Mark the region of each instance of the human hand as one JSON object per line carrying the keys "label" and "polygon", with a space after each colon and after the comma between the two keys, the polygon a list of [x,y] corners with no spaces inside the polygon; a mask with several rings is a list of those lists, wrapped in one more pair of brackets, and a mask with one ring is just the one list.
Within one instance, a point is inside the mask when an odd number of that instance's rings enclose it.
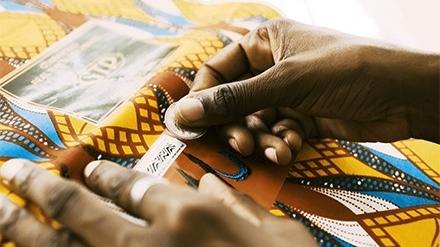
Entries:
{"label": "human hand", "polygon": [[190,93],[178,102],[177,118],[181,125],[192,127],[203,127],[221,124],[221,136],[237,151],[244,155],[250,155],[256,147],[264,151],[266,157],[278,164],[289,164],[301,146],[303,138],[337,138],[356,141],[377,141],[386,142],[413,137],[439,141],[439,77],[440,59],[438,55],[421,54],[404,50],[363,38],[352,36],[327,29],[307,25],[288,20],[276,20],[267,23],[246,35],[238,42],[231,44],[207,61],[198,72]]}
{"label": "human hand", "polygon": [[122,208],[136,216],[147,221],[147,225],[136,223],[110,209],[103,201],[80,185],[49,173],[29,161],[23,160],[12,160],[5,163],[0,169],[0,174],[11,190],[41,208],[45,214],[60,222],[64,227],[56,230],[39,221],[28,211],[15,205],[4,196],[0,200],[0,229],[2,236],[22,246],[188,246],[315,246],[316,244],[306,229],[298,222],[273,216],[259,206],[247,196],[227,186],[212,174],[208,174],[202,177],[198,191],[191,188],[160,183],[145,174],[127,169],[108,161],[96,161],[89,164],[84,171],[86,183],[92,190],[113,201]]}

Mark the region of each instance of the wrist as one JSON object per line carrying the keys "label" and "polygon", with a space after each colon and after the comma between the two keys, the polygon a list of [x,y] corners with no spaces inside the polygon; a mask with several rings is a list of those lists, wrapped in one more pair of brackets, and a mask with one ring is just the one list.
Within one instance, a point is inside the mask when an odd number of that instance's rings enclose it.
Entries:
{"label": "wrist", "polygon": [[434,142],[440,143],[440,124],[439,115],[440,111],[439,107],[440,103],[439,93],[440,75],[440,55],[424,55],[418,58],[418,63],[422,66],[419,70],[417,65],[412,71],[414,76],[410,77],[408,82],[409,94],[406,100],[408,108],[407,114],[410,131],[410,137],[423,139]]}
{"label": "wrist", "polygon": [[[437,114],[431,114],[430,111],[424,111],[423,107],[415,106],[409,106],[408,109],[408,120],[410,131],[410,137],[414,138],[423,139],[433,142],[440,143],[440,139],[439,128],[440,130],[439,115],[438,113],[439,109],[437,105],[437,109],[436,107]],[[436,104],[438,105],[438,99]]]}
{"label": "wrist", "polygon": [[425,54],[396,48],[389,46],[373,46],[365,56],[369,69],[369,73],[375,76],[378,80],[382,80],[386,85],[386,92],[403,107],[406,111],[406,123],[408,127],[408,137],[423,139],[439,143],[439,95],[440,73],[440,55],[436,54]]}

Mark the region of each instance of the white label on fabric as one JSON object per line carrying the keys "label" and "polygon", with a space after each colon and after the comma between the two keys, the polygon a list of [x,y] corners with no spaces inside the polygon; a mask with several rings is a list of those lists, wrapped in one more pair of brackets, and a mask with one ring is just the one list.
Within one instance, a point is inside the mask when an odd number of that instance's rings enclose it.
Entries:
{"label": "white label on fabric", "polygon": [[186,144],[177,139],[166,134],[166,131],[159,136],[159,137],[153,144],[147,152],[141,159],[132,169],[146,173],[153,176],[158,176],[162,177],[177,158],[182,152],[186,146]]}

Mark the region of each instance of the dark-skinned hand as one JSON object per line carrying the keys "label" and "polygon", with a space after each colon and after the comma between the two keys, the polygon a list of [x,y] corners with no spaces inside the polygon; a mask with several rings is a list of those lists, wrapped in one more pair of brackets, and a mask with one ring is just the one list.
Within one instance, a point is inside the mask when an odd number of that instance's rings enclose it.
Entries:
{"label": "dark-skinned hand", "polygon": [[244,36],[241,40],[229,45],[206,62],[197,74],[190,93],[178,102],[177,118],[181,125],[191,127],[220,126],[221,137],[233,148],[245,156],[259,149],[269,159],[278,164],[284,165],[290,163],[301,147],[303,138],[335,138],[357,141],[372,141],[389,142],[412,137],[439,142],[439,87],[440,55],[425,54],[407,50],[378,42],[288,20],[281,19],[268,22]]}
{"label": "dark-skinned hand", "polygon": [[[227,246],[318,246],[302,223],[272,215],[256,203],[248,196],[233,189],[211,174],[204,175],[200,182],[198,191],[191,188],[161,183],[152,185],[138,201],[133,199],[133,187],[142,179],[147,179],[148,175],[122,167],[109,161],[96,161],[89,164],[84,173],[87,186],[93,191],[139,218],[138,220],[113,210],[94,194],[78,183],[61,178],[49,173],[30,161],[24,160],[9,160],[0,169],[0,174],[11,190],[42,209],[43,213],[61,223],[64,228],[54,229],[40,221],[30,212],[14,204],[4,195],[0,195],[0,232],[3,238],[14,241],[18,246],[43,246],[47,247],[92,246],[114,247],[135,246],[167,247],[188,246],[212,247]],[[148,224],[139,223],[140,219],[145,220]]]}

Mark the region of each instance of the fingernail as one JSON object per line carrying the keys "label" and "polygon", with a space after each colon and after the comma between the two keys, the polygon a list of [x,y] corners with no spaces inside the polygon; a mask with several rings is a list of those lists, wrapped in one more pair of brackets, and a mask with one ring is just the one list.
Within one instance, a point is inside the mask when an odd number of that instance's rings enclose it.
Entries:
{"label": "fingernail", "polygon": [[189,122],[197,121],[198,120],[202,119],[204,115],[204,109],[202,104],[199,99],[191,98],[185,98],[187,99],[183,99],[178,102],[178,110],[180,114],[184,121]]}
{"label": "fingernail", "polygon": [[24,165],[23,161],[19,159],[13,159],[6,162],[1,166],[0,171],[0,175],[5,181],[10,182],[21,169]]}
{"label": "fingernail", "polygon": [[230,138],[228,141],[229,145],[235,150],[240,153],[241,153],[240,149],[239,149],[237,141],[233,138]]}
{"label": "fingernail", "polygon": [[286,138],[283,138],[284,142],[292,149],[295,149],[295,146],[290,142],[288,137],[284,137]]}
{"label": "fingernail", "polygon": [[86,177],[86,178],[90,176],[93,171],[101,164],[101,161],[99,160],[95,160],[97,161],[93,161],[88,164],[85,168],[83,172],[85,177]]}
{"label": "fingernail", "polygon": [[275,163],[279,164],[276,152],[276,149],[274,148],[266,148],[264,151],[265,156],[269,159]]}

